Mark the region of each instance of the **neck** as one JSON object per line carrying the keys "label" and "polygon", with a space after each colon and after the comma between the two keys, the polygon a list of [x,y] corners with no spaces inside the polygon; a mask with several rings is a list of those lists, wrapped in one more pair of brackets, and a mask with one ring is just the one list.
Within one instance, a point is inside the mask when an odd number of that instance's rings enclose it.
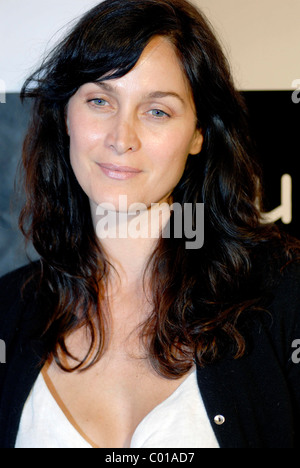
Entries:
{"label": "neck", "polygon": [[110,273],[111,279],[110,284],[115,283],[116,275],[113,271],[115,270],[119,279],[121,288],[133,288],[140,287],[143,279],[143,275],[148,261],[156,246],[162,231],[169,220],[170,216],[170,206],[166,202],[154,204],[148,209],[131,213],[118,211],[101,210],[91,201],[91,210],[94,227],[102,249],[107,259],[114,268]]}

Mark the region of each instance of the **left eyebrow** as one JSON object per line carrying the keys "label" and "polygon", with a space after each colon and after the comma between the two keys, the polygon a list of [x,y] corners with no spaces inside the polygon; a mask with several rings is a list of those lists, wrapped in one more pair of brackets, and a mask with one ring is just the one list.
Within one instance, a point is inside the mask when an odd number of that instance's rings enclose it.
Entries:
{"label": "left eyebrow", "polygon": [[185,102],[182,97],[178,94],[174,92],[170,91],[165,92],[161,91],[156,91],[149,93],[146,97],[151,99],[169,97],[174,97],[178,99],[184,106],[185,104]]}

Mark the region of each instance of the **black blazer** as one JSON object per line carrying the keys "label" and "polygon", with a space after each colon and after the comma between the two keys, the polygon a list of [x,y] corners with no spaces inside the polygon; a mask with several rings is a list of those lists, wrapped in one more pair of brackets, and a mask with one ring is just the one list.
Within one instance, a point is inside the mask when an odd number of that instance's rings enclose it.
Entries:
{"label": "black blazer", "polygon": [[[296,358],[300,355],[293,346],[300,337],[300,265],[294,264],[287,268],[274,292],[274,296],[268,309],[270,313],[253,314],[245,329],[247,337],[247,353],[241,358],[236,360],[229,356],[211,365],[197,369],[198,383],[211,424],[221,448],[291,448],[300,446],[300,364]],[[18,270],[7,275],[0,280],[0,339],[4,340],[6,345],[6,363],[0,365],[0,448],[14,448],[23,406],[34,383],[43,365],[42,357],[44,344],[40,336],[40,328],[43,311],[38,308],[35,296],[36,286],[33,280],[27,289],[23,301],[20,294],[21,284],[33,269],[38,271],[39,263]]]}

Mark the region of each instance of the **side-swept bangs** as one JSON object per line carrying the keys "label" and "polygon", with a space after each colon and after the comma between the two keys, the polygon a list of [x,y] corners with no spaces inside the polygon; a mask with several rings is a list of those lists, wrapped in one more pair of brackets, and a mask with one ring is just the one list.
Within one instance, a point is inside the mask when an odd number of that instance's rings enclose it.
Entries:
{"label": "side-swept bangs", "polygon": [[129,0],[125,3],[119,0],[113,0],[101,3],[88,12],[77,24],[73,30],[51,53],[39,69],[25,82],[21,93],[21,97],[41,97],[50,101],[65,102],[76,92],[79,87],[88,82],[94,82],[104,78],[109,79],[118,78],[128,73],[136,64],[146,46],[152,38],[159,35],[169,38],[178,50],[179,43],[188,43],[189,39],[183,41],[183,37],[178,37],[180,31],[188,30],[188,26],[182,27],[181,23],[187,20],[186,15],[178,16],[172,7],[171,2],[165,1],[158,2],[151,0]]}

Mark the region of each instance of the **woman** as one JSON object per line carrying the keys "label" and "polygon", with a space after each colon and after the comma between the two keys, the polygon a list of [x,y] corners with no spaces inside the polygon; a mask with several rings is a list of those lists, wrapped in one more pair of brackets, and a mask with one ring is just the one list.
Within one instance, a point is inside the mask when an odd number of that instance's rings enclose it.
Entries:
{"label": "woman", "polygon": [[[22,151],[27,200],[19,221],[26,238],[31,240],[42,259],[1,279],[0,331],[7,348],[7,364],[0,367],[0,445],[10,447],[295,447],[299,443],[300,389],[299,367],[292,360],[292,343],[300,336],[298,243],[286,238],[275,226],[263,224],[260,217],[261,199],[260,175],[248,134],[246,112],[240,94],[235,90],[226,60],[205,17],[185,0],[108,0],[88,12],[23,87],[22,98],[34,98],[32,118]],[[179,218],[172,206],[193,206],[187,221],[193,230],[199,222],[197,207],[204,203],[206,240],[201,248],[187,248],[187,231],[175,236]],[[141,235],[129,235],[132,221]]]}

